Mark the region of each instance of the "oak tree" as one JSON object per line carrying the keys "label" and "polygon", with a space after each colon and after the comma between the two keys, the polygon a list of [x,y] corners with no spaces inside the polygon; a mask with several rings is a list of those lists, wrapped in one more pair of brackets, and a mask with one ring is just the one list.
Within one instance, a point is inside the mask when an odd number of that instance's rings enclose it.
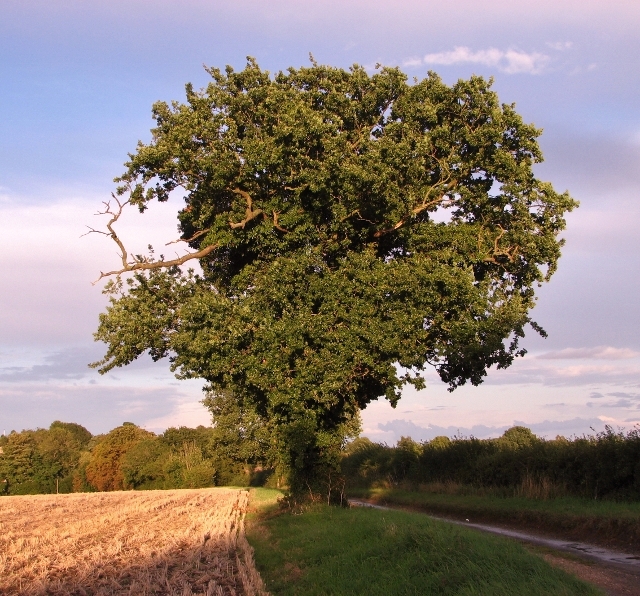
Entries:
{"label": "oak tree", "polygon": [[[577,205],[571,197],[535,177],[533,165],[543,160],[537,139],[541,131],[523,121],[512,104],[501,104],[489,81],[475,76],[448,87],[435,73],[411,84],[398,68],[379,68],[372,75],[357,65],[347,70],[317,64],[270,75],[251,58],[243,71],[208,69],[212,81],[200,92],[186,85],[186,103],[155,103],[151,143],[140,143],[129,159],[115,195],[104,211],[111,215],[107,233],[121,249],[122,266],[101,276],[116,276],[106,287],[112,298],[94,337],[108,344],[105,357],[95,365],[103,372],[128,364],[146,351],[155,359],[168,356],[178,378],[204,378],[209,392],[231,391],[268,423],[282,461],[288,466],[294,495],[313,488],[350,432],[360,410],[382,396],[395,405],[405,384],[424,387],[421,371],[432,366],[451,390],[468,382],[479,385],[490,367],[507,368],[523,351],[519,345],[527,324],[544,333],[530,318],[535,288],[554,274],[560,254],[564,214]],[[127,204],[145,211],[154,200],[165,201],[172,197],[184,202],[177,215],[181,239],[190,249],[178,258],[130,256],[114,227]],[[196,259],[202,272],[183,271],[178,266]]]}

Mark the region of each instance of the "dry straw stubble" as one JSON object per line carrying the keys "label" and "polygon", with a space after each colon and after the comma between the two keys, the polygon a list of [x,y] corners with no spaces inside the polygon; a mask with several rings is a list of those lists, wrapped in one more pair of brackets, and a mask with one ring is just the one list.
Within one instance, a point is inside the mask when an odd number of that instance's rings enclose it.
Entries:
{"label": "dry straw stubble", "polygon": [[0,501],[0,593],[28,595],[77,595],[162,594],[181,596],[204,594],[211,596],[235,595],[260,596],[265,594],[260,578],[253,564],[252,551],[244,536],[244,517],[248,502],[248,492],[234,489],[200,489],[192,490],[129,492],[3,497]]}

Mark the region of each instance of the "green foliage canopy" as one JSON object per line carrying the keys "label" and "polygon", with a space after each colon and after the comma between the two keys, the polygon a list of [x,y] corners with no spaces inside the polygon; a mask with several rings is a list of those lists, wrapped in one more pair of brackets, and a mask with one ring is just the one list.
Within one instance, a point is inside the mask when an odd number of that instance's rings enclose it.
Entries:
{"label": "green foliage canopy", "polygon": [[247,466],[267,466],[273,462],[272,445],[272,430],[269,426],[268,422],[253,409],[244,407],[243,398],[227,391],[220,392],[208,392],[202,402],[205,407],[210,411],[214,423],[209,444],[212,453],[222,460],[242,462]]}
{"label": "green foliage canopy", "polygon": [[20,433],[13,431],[7,436],[0,438],[0,494],[24,494],[62,492],[70,492],[72,488],[72,480],[80,459],[82,450],[91,438],[91,433],[85,428],[78,424],[54,421],[48,429],[25,430]]}
{"label": "green foliage canopy", "polygon": [[92,450],[91,457],[85,469],[86,479],[96,490],[103,491],[122,490],[126,488],[123,466],[125,456],[130,449],[138,443],[153,436],[150,432],[129,423],[125,423],[109,432]]}
{"label": "green foliage canopy", "polygon": [[119,277],[105,289],[113,295],[94,337],[108,344],[104,359],[95,364],[102,372],[128,364],[147,350],[155,360],[169,355],[178,377],[205,379],[211,392],[234,391],[271,422],[291,464],[304,461],[311,445],[317,451],[340,441],[345,427],[370,401],[385,396],[394,406],[405,383],[424,386],[419,372],[432,365],[451,389],[468,382],[479,385],[490,366],[507,367],[522,351],[518,344],[527,323],[542,331],[530,318],[535,286],[549,279],[556,268],[562,242],[557,236],[565,225],[564,214],[577,204],[534,176],[533,165],[543,160],[537,141],[540,131],[522,120],[512,105],[500,104],[488,81],[476,76],[447,87],[434,73],[412,85],[397,68],[384,68],[371,75],[357,65],[348,70],[317,65],[269,75],[251,59],[243,71],[208,69],[213,80],[200,92],[186,85],[187,103],[156,103],[152,111],[157,124],[150,144],[140,143],[119,180],[118,194],[144,212],[152,200],[166,201],[177,188],[186,202],[178,214],[181,237],[199,258],[202,274],[185,273],[163,261],[139,257],[122,270],[135,272],[125,284]]}
{"label": "green foliage canopy", "polygon": [[128,488],[141,489],[156,489],[169,488],[164,483],[167,464],[171,457],[170,449],[157,437],[153,436],[144,439],[132,445],[123,456],[121,466],[124,486]]}

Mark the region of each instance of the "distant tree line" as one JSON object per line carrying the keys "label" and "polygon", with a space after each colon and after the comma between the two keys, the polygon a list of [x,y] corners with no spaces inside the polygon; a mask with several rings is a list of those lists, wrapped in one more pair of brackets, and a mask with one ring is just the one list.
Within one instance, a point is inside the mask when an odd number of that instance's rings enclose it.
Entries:
{"label": "distant tree line", "polygon": [[486,439],[456,437],[452,440],[442,436],[421,444],[403,436],[394,448],[359,437],[349,445],[341,466],[349,487],[394,487],[417,488],[421,485],[458,485],[458,490],[484,488],[508,495],[519,494],[541,498],[566,495],[594,498],[634,500],[640,499],[640,428],[625,433],[608,427],[601,433],[569,439],[558,435],[553,441],[539,438],[526,427],[516,426],[506,431],[500,438]]}
{"label": "distant tree line", "polygon": [[[54,421],[48,429],[26,430],[0,437],[0,494],[8,495],[126,490],[197,488],[219,485],[283,485],[286,472],[279,463],[271,429],[255,411],[247,408],[230,394],[209,393],[203,402],[213,415],[213,426],[169,428],[162,435],[153,433],[127,422],[105,434],[94,436],[80,424]],[[640,428],[625,433],[608,427],[601,433],[569,439],[559,436],[552,440],[541,439],[526,427],[515,426],[498,438],[486,439],[441,436],[421,444],[405,436],[393,447],[360,437],[347,444],[340,456],[343,478],[348,488],[390,487],[417,488],[424,485],[443,490],[486,489],[506,496],[518,494],[542,498],[570,495],[599,499],[640,499]]]}
{"label": "distant tree line", "polygon": [[278,484],[277,468],[272,456],[269,430],[257,414],[244,410],[241,403],[230,395],[209,393],[203,402],[213,414],[213,427],[171,428],[158,435],[127,422],[105,434],[94,436],[80,424],[54,421],[48,429],[26,430],[0,437],[0,494],[11,495],[149,489],[194,488],[235,484],[242,485],[263,484],[269,480]]}

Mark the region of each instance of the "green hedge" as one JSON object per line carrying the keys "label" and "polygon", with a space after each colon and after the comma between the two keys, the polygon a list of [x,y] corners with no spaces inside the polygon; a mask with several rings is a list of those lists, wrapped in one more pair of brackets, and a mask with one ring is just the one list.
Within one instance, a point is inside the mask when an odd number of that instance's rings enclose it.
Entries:
{"label": "green hedge", "polygon": [[368,487],[375,486],[394,486],[410,484],[450,483],[527,492],[532,496],[548,496],[563,494],[594,498],[606,498],[632,500],[640,499],[640,428],[624,433],[608,427],[601,433],[569,440],[561,436],[553,440],[543,440],[524,427],[513,427],[497,439],[456,438],[438,437],[429,442],[418,443],[408,438],[402,438],[394,448],[374,443],[366,439],[358,439],[349,445],[343,463],[343,470],[350,486]]}

